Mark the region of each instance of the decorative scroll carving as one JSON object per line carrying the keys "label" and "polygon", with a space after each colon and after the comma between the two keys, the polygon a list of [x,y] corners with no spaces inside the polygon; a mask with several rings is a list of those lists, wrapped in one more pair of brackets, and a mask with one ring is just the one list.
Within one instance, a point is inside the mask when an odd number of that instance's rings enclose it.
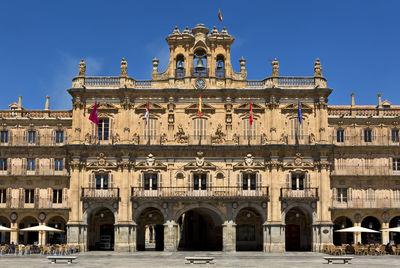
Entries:
{"label": "decorative scroll carving", "polygon": [[174,136],[175,142],[183,144],[181,143],[187,143],[188,141],[188,137],[185,133],[181,124],[178,125],[178,130],[177,132]]}
{"label": "decorative scroll carving", "polygon": [[225,140],[225,138],[226,134],[222,132],[222,125],[220,124],[218,124],[217,131],[216,129],[215,136],[212,136],[212,143],[219,144],[223,143]]}
{"label": "decorative scroll carving", "polygon": [[132,137],[132,143],[136,145],[139,144],[139,135],[136,133],[134,133]]}
{"label": "decorative scroll carving", "polygon": [[192,170],[202,168],[200,169],[211,170],[216,170],[217,168],[215,165],[210,162],[205,160],[203,154],[203,152],[197,152],[197,155],[194,162],[190,162],[183,167],[185,171],[186,170]]}
{"label": "decorative scroll carving", "polygon": [[151,154],[149,154],[144,162],[141,162],[136,165],[136,169],[159,169],[166,170],[167,168],[168,167],[164,164],[158,161],[156,161],[155,157]]}
{"label": "decorative scroll carving", "polygon": [[255,170],[258,169],[265,169],[265,165],[262,163],[258,161],[254,161],[254,157],[250,154],[248,154],[244,157],[244,161],[237,164],[233,166],[233,170],[243,170],[248,169],[250,168]]}
{"label": "decorative scroll carving", "polygon": [[100,153],[97,158],[97,161],[93,162],[88,162],[87,164],[87,168],[115,168],[117,167],[117,163],[116,162],[112,162],[108,161],[107,160],[104,154],[105,153]]}

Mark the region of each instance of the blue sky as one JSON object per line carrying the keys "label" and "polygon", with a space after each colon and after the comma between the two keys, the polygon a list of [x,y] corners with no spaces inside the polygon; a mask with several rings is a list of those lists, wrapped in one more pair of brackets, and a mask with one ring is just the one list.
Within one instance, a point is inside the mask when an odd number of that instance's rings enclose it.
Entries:
{"label": "blue sky", "polygon": [[18,99],[18,95],[23,95],[23,106],[27,109],[43,109],[46,95],[50,95],[51,109],[71,109],[71,101],[66,89],[70,88],[72,78],[77,75],[79,58],[85,58],[87,65],[87,75],[118,76],[121,57],[126,57],[128,64],[128,74],[137,79],[151,79],[152,59],[156,56],[160,61],[160,71],[167,65],[169,50],[164,38],[177,26],[182,30],[188,25],[191,29],[198,23],[203,23],[210,28],[215,25],[220,29],[217,13],[220,6],[227,31],[237,39],[232,46],[231,58],[236,72],[240,69],[238,59],[243,56],[247,59],[248,79],[263,79],[271,74],[270,60],[276,57],[280,63],[280,75],[291,76],[312,76],[313,64],[317,56],[321,59],[324,75],[328,80],[328,86],[334,90],[329,99],[329,104],[350,104],[350,92],[355,92],[357,104],[377,104],[377,92],[383,93],[383,99],[388,99],[394,104],[400,104],[399,84],[400,70],[400,15],[400,0],[373,1],[363,0],[322,0],[238,1],[234,0],[194,1],[187,0],[167,1],[73,1],[36,1],[2,0],[0,4],[0,109],[8,109],[8,105]]}

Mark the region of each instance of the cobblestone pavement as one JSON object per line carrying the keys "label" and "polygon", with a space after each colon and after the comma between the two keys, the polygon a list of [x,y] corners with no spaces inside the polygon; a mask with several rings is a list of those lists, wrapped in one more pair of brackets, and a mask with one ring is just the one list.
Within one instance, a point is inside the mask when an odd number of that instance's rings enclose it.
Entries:
{"label": "cobblestone pavement", "polygon": [[[324,254],[316,253],[294,253],[268,254],[260,252],[240,252],[234,253],[212,252],[178,252],[174,253],[160,252],[138,252],[131,254],[126,254],[110,252],[90,252],[88,253],[81,253],[73,264],[69,265],[65,262],[54,264],[50,264],[46,257],[41,255],[23,256],[16,256],[10,255],[0,256],[0,267],[25,267],[29,268],[44,267],[105,267],[109,268],[130,267],[143,267],[147,268],[160,267],[250,267],[288,267],[292,268],[301,267],[327,267],[326,261],[323,258]],[[400,256],[353,256],[354,258],[350,267],[400,267]],[[185,263],[184,256],[215,256],[214,264],[189,265]],[[344,266],[342,264],[334,264],[334,267]]]}

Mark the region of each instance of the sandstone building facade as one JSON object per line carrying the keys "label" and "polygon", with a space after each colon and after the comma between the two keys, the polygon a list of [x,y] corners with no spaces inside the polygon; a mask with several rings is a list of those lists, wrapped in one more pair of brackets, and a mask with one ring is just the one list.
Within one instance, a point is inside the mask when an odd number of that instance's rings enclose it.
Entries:
{"label": "sandstone building facade", "polygon": [[[170,251],[183,250],[258,250],[268,252],[296,250],[319,251],[324,244],[374,241],[386,243],[391,239],[400,244],[400,238],[393,233],[358,235],[334,233],[334,230],[355,225],[376,229],[397,226],[400,222],[400,158],[399,123],[400,107],[378,98],[378,105],[356,106],[353,95],[351,105],[332,106],[327,103],[332,90],[328,88],[319,59],[314,62],[314,75],[309,77],[288,77],[279,75],[279,61],[272,61],[272,75],[259,81],[247,81],[246,60],[240,59],[240,72],[234,72],[229,52],[235,39],[225,30],[209,29],[200,24],[191,29],[175,30],[166,38],[170,51],[170,61],[165,71],[159,72],[157,59],[153,60],[152,80],[142,81],[128,76],[127,60],[122,59],[120,77],[88,77],[84,60],[79,65],[79,75],[72,80],[72,87],[68,91],[72,97],[72,110],[60,111],[50,110],[48,98],[44,110],[25,110],[20,100],[1,112],[0,169],[0,224],[10,227],[15,231],[0,234],[1,243],[60,243],[79,244],[84,250],[107,249],[130,252],[149,249]],[[34,225],[47,225],[62,229],[65,233],[23,233],[19,229]],[[98,106],[99,126],[87,120],[96,102]],[[202,117],[198,115],[199,95],[202,94]],[[249,124],[250,102],[254,118],[253,125]],[[144,116],[149,103],[149,120]],[[300,104],[301,108],[301,124],[298,117]]]}

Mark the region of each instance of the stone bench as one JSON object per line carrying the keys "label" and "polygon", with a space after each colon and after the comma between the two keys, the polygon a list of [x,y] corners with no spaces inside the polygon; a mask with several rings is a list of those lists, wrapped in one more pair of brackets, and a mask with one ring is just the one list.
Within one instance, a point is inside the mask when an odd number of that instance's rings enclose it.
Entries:
{"label": "stone bench", "polygon": [[214,259],[214,257],[185,257],[186,261],[187,261],[186,264],[205,264],[203,263],[210,264]]}
{"label": "stone bench", "polygon": [[74,260],[78,257],[74,256],[59,256],[56,255],[52,256],[47,256],[47,259],[51,261],[51,263],[56,263],[57,260],[67,260],[69,265],[70,264],[71,264],[73,260]]}
{"label": "stone bench", "polygon": [[349,263],[353,258],[353,257],[337,256],[332,256],[328,257],[324,257],[324,259],[328,261],[328,264],[332,264],[334,260],[335,261],[343,261],[345,265],[346,264],[350,264]]}

